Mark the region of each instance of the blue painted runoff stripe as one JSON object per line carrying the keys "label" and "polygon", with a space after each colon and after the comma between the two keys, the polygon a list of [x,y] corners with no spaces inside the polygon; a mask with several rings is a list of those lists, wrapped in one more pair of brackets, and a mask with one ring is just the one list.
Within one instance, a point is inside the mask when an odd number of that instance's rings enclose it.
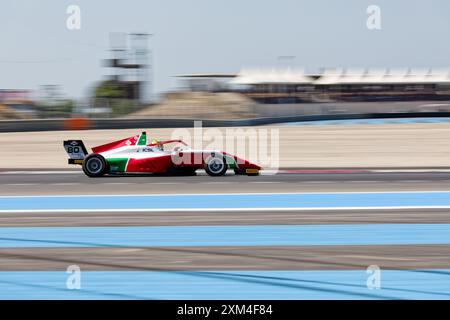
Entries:
{"label": "blue painted runoff stripe", "polygon": [[302,122],[298,122],[286,123],[283,125],[290,126],[297,126],[336,125],[346,125],[383,124],[402,124],[425,123],[446,123],[450,122],[450,118],[432,117],[425,117],[423,118],[389,118],[367,119],[354,119],[332,120],[308,121]]}
{"label": "blue painted runoff stripe", "polygon": [[185,271],[181,272],[171,271],[164,272],[88,271],[80,271],[80,290],[71,290],[67,288],[68,277],[73,275],[62,272],[0,272],[0,299],[34,299],[38,300],[55,299],[121,299],[168,299],[191,300],[208,299],[212,300],[245,299],[259,300],[278,299],[292,300],[299,299],[450,299],[450,270],[380,270],[380,288],[368,289],[367,284],[369,275],[366,270],[286,271]]}
{"label": "blue painted runoff stripe", "polygon": [[326,245],[401,245],[450,244],[450,224],[356,224],[354,225],[277,225],[255,226],[162,226],[140,227],[46,227],[0,228],[0,248],[32,248],[39,247],[43,248],[96,247],[138,247],[231,246],[303,246]]}
{"label": "blue painted runoff stripe", "polygon": [[147,195],[131,196],[127,195],[119,196],[53,196],[31,197],[0,197],[0,213],[5,211],[36,210],[154,210],[170,210],[221,209],[241,209],[300,208],[339,208],[358,207],[371,208],[416,206],[421,207],[429,207],[450,206],[450,192],[409,192],[375,193],[305,193],[283,194],[212,194],[190,195]]}

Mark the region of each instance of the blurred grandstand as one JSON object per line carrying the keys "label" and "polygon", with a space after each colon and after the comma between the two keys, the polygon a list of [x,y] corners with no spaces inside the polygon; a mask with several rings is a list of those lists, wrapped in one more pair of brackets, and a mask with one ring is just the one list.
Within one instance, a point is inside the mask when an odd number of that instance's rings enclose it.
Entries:
{"label": "blurred grandstand", "polygon": [[114,66],[118,71],[111,77],[98,83],[93,90],[87,106],[81,108],[74,102],[54,94],[38,101],[31,99],[32,92],[23,90],[0,90],[0,119],[61,118],[79,117],[98,118],[102,117],[155,118],[245,119],[249,118],[321,114],[370,113],[383,113],[450,112],[450,72],[446,70],[409,70],[331,69],[315,74],[307,74],[303,70],[285,69],[247,69],[235,74],[191,74],[178,76],[183,82],[182,90],[164,94],[158,103],[150,103],[142,97],[146,79],[131,79],[121,75],[129,73],[129,68],[139,70],[139,64],[129,62],[125,59],[114,57],[108,62],[109,67]]}
{"label": "blurred grandstand", "polygon": [[132,116],[176,116],[179,111],[179,116],[186,117],[191,112],[194,117],[202,116],[218,118],[227,118],[277,116],[289,116],[309,114],[361,113],[420,112],[450,112],[450,71],[437,70],[363,70],[330,69],[318,74],[306,74],[303,70],[283,69],[255,69],[253,70],[243,70],[237,74],[200,74],[180,75],[179,78],[184,80],[184,92],[169,95],[156,107],[144,109]]}
{"label": "blurred grandstand", "polygon": [[[206,91],[230,91],[239,92],[260,103],[269,103],[282,104],[289,103],[340,102],[355,102],[426,101],[426,100],[439,101],[450,100],[450,71],[446,70],[433,71],[432,69],[426,70],[373,70],[367,69],[363,70],[329,69],[319,74],[305,74],[303,70],[295,70],[289,69],[281,70],[277,69],[267,70],[244,70],[235,75],[183,75],[179,77],[186,79],[187,87],[193,91],[199,90]],[[221,79],[231,79],[225,83]]]}

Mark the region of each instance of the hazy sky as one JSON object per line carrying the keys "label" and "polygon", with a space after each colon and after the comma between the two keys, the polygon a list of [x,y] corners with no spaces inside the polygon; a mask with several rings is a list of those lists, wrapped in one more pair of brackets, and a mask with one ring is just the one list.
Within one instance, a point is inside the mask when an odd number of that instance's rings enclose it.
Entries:
{"label": "hazy sky", "polygon": [[[450,67],[450,2],[446,0],[312,0],[306,1],[296,0],[128,0],[2,0],[0,10],[0,89],[35,89],[41,84],[62,84],[65,93],[73,97],[85,96],[89,87],[106,72],[101,66],[100,60],[108,57],[109,32],[146,32],[156,34],[151,44],[154,51],[155,87],[157,92],[166,91],[176,87],[177,81],[172,76],[184,73],[236,73],[243,67],[269,67],[286,64],[276,58],[280,56],[296,56],[290,64],[313,71],[326,67]],[[371,31],[366,28],[366,8],[373,3],[381,8],[382,30]],[[66,8],[73,3],[81,8],[81,31],[69,31],[66,27]]]}

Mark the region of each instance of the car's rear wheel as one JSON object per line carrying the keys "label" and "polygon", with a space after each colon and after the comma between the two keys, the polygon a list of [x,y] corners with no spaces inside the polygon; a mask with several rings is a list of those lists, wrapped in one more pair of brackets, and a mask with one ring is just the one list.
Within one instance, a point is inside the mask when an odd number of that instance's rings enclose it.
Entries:
{"label": "car's rear wheel", "polygon": [[104,175],[107,171],[108,166],[106,161],[103,156],[102,156],[98,154],[92,154],[85,158],[83,162],[83,170],[86,175],[90,177],[100,177]]}
{"label": "car's rear wheel", "polygon": [[225,175],[228,169],[228,166],[226,162],[224,157],[219,155],[215,155],[208,158],[205,165],[205,169],[206,173],[210,176],[221,176]]}

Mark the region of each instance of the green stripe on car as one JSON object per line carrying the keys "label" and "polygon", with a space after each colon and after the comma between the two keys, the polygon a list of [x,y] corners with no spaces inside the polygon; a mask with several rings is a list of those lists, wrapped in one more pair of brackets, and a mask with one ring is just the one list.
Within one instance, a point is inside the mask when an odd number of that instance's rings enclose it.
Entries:
{"label": "green stripe on car", "polygon": [[106,159],[108,163],[110,170],[110,172],[125,172],[126,167],[128,160],[128,158],[108,158],[110,159]]}
{"label": "green stripe on car", "polygon": [[238,169],[237,163],[236,162],[234,158],[227,155],[225,155],[225,159],[226,163],[230,169]]}

